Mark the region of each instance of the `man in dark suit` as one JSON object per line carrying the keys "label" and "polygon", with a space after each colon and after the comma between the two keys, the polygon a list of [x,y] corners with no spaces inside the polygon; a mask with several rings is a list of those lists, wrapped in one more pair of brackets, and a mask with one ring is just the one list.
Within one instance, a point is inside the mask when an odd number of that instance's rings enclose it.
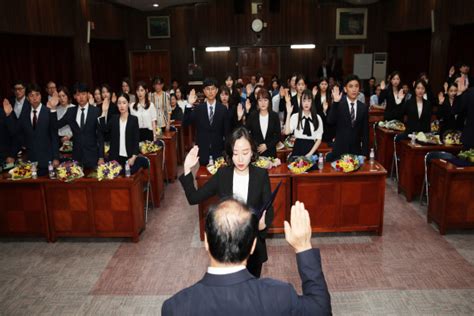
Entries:
{"label": "man in dark suit", "polygon": [[455,80],[458,85],[458,90],[457,95],[454,101],[452,109],[452,115],[461,114],[465,115],[466,119],[465,125],[462,133],[461,140],[463,144],[463,148],[466,150],[474,148],[474,87],[468,89],[464,82],[463,78],[460,77]]}
{"label": "man in dark suit", "polygon": [[336,126],[336,137],[334,145],[333,153],[329,156],[328,160],[337,160],[342,154],[369,155],[368,144],[369,137],[368,122],[368,107],[363,103],[357,100],[360,88],[360,83],[359,78],[355,75],[350,75],[345,79],[344,88],[345,95],[343,96],[338,86],[334,87],[332,92],[333,102],[327,119],[328,123]]}
{"label": "man in dark suit", "polygon": [[[72,155],[73,159],[81,163],[87,168],[94,168],[99,164],[103,163],[104,153],[104,142],[98,119],[101,115],[101,110],[94,106],[89,105],[88,100],[88,95],[89,91],[87,85],[78,82],[74,87],[74,97],[78,103],[78,106],[69,108],[63,117],[58,122],[58,128],[69,125],[72,131],[73,150]],[[53,97],[51,104],[54,112],[57,105],[57,98]]]}
{"label": "man in dark suit", "polygon": [[309,214],[304,208],[304,204],[296,202],[291,211],[291,225],[285,221],[285,237],[289,244],[295,249],[298,267],[303,287],[303,296],[298,296],[292,285],[273,279],[257,279],[251,275],[245,267],[246,261],[255,248],[258,220],[243,203],[233,199],[228,199],[221,202],[215,207],[211,207],[206,219],[205,246],[210,258],[210,267],[202,279],[194,285],[177,293],[163,304],[162,311],[163,315],[291,315],[331,315],[330,297],[322,270],[319,249],[312,249],[311,242],[311,228]]}
{"label": "man in dark suit", "polygon": [[52,97],[57,94],[57,87],[55,82],[51,81],[50,81],[46,84],[45,89],[45,93],[43,97],[42,98],[42,102],[43,104],[47,104],[49,100],[51,100]]}
{"label": "man in dark suit", "polygon": [[12,143],[12,136],[8,127],[7,121],[7,117],[3,108],[4,107],[0,107],[0,167],[4,162],[9,163],[14,163],[14,157]]}
{"label": "man in dark suit", "polygon": [[200,160],[200,164],[204,165],[208,164],[210,155],[214,159],[223,155],[224,148],[225,136],[229,134],[230,130],[230,117],[227,108],[216,101],[217,90],[217,80],[208,78],[204,80],[203,89],[206,99],[205,103],[194,105],[197,100],[196,94],[194,89],[190,92],[183,119],[183,127],[194,124],[196,128],[196,143],[200,150],[199,154]]}
{"label": "man in dark suit", "polygon": [[9,104],[4,104],[5,113],[8,118],[7,122],[11,131],[14,133],[22,132],[24,136],[24,141],[27,153],[28,160],[38,162],[38,175],[43,175],[47,174],[48,162],[52,161],[54,166],[59,165],[59,143],[57,127],[57,121],[56,114],[50,112],[49,108],[41,103],[41,90],[37,84],[31,84],[28,89],[28,100],[30,104],[27,108],[29,115],[22,116],[18,119],[12,115],[13,107]]}
{"label": "man in dark suit", "polygon": [[[19,120],[23,116],[27,116],[29,113],[29,103],[26,97],[26,85],[21,81],[17,81],[13,84],[12,88],[14,95],[10,100],[4,99],[3,103],[7,105],[11,105],[15,114],[15,118]],[[21,131],[19,131],[15,134],[10,135],[12,138],[11,144],[13,147],[11,148],[13,157],[24,147],[24,137]]]}

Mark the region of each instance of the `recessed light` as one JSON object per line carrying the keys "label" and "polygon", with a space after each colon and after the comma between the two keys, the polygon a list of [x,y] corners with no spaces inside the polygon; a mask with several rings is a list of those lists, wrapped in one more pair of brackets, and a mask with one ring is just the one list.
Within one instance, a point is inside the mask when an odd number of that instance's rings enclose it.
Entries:
{"label": "recessed light", "polygon": [[226,46],[223,46],[219,47],[206,47],[205,50],[207,52],[221,52],[230,51],[230,47]]}
{"label": "recessed light", "polygon": [[316,47],[315,44],[294,44],[289,47],[292,49],[314,49]]}
{"label": "recessed light", "polygon": [[153,7],[159,7],[159,4],[155,3],[154,2]]}

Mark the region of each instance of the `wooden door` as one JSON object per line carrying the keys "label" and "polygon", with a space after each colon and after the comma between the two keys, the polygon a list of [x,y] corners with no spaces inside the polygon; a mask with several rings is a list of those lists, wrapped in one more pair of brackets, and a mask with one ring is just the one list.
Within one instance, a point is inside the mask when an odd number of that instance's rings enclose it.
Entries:
{"label": "wooden door", "polygon": [[264,78],[266,86],[269,86],[271,78],[274,74],[279,74],[280,63],[279,54],[279,49],[274,47],[261,48],[251,47],[246,48],[239,48],[238,53],[239,73],[239,77],[243,79],[245,82],[249,82],[251,76],[260,73]]}
{"label": "wooden door", "polygon": [[169,84],[171,79],[170,62],[169,51],[134,51],[130,53],[130,58],[131,78],[133,83],[135,84],[139,81],[145,81],[149,86],[149,90],[151,88],[152,81],[154,77],[159,76],[164,80],[166,84]]}

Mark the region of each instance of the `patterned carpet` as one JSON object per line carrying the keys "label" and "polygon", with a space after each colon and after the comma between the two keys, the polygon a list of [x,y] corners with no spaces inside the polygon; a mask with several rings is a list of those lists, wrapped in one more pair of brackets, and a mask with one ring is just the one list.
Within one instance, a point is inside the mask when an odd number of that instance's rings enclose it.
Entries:
{"label": "patterned carpet", "polygon": [[[0,241],[0,315],[159,315],[162,302],[175,292],[198,281],[206,270],[208,259],[198,235],[197,207],[188,206],[179,184],[175,182],[167,187],[165,199],[161,207],[150,212],[146,230],[138,244],[118,239],[61,239],[52,245],[41,240],[9,239]],[[417,203],[407,203],[402,195],[397,195],[393,183],[388,179],[385,203],[384,233],[381,237],[371,234],[319,234],[313,237],[313,246],[321,248],[324,270],[331,293],[334,315],[474,315],[474,231],[456,231],[441,237],[435,225],[426,224],[426,207],[420,208]],[[294,253],[281,235],[268,240],[269,260],[264,266],[262,275],[292,282],[299,292],[301,287],[297,272]]]}

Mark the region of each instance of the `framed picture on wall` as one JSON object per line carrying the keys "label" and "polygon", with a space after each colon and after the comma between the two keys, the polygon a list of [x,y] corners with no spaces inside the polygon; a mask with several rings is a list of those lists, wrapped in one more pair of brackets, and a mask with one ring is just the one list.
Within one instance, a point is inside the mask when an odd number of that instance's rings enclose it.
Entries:
{"label": "framed picture on wall", "polygon": [[146,18],[148,19],[147,20],[148,38],[169,38],[170,36],[170,29],[169,16],[150,16]]}
{"label": "framed picture on wall", "polygon": [[336,39],[367,39],[367,16],[368,12],[367,8],[338,8],[336,11]]}

